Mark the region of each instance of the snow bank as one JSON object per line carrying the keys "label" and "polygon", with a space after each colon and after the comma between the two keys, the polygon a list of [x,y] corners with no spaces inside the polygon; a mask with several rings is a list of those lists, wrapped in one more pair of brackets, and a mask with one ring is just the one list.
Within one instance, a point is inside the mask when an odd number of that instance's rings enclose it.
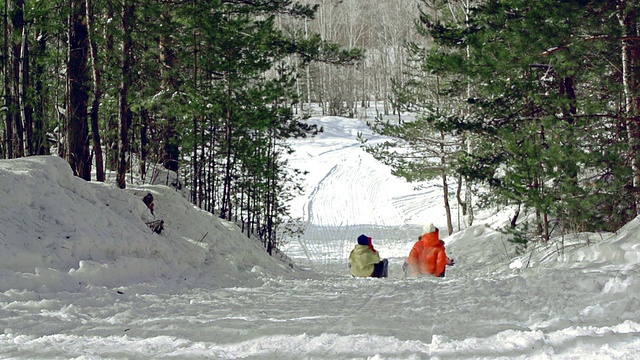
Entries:
{"label": "snow bank", "polygon": [[[282,275],[292,272],[283,263],[270,257],[258,242],[245,237],[236,225],[220,219],[195,207],[170,187],[156,185],[123,190],[108,184],[84,181],[74,176],[68,163],[63,159],[53,156],[43,156],[0,161],[0,191],[3,195],[0,205],[0,292],[12,288],[44,291],[75,291],[87,285],[112,286],[165,279],[199,278],[214,284],[218,281],[226,284],[246,278],[256,278],[261,275],[254,268]],[[155,218],[140,199],[150,191],[155,199]],[[151,231],[146,223],[156,219],[164,220],[164,230],[160,235]]]}

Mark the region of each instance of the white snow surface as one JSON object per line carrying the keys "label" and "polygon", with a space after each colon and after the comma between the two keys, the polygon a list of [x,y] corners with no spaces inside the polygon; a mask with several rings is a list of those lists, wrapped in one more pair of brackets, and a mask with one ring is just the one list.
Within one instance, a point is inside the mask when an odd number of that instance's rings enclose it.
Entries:
{"label": "white snow surface", "polygon": [[[640,359],[640,219],[634,220],[615,233],[581,233],[568,236],[553,245],[531,247],[529,252],[517,257],[514,246],[496,229],[508,220],[508,210],[479,209],[473,226],[466,226],[454,206],[455,233],[447,235],[441,187],[436,179],[419,187],[392,176],[390,170],[361,149],[356,137],[359,132],[371,142],[383,140],[370,132],[363,121],[338,117],[315,117],[308,121],[322,125],[325,131],[315,138],[290,141],[297,151],[290,159],[293,166],[307,171],[303,193],[290,203],[293,214],[304,220],[306,231],[300,239],[290,239],[279,256],[270,258],[256,239],[244,237],[238,226],[192,206],[178,191],[162,185],[140,185],[121,190],[112,185],[75,179],[67,162],[55,156],[0,160],[0,359],[515,359]],[[457,260],[444,278],[404,278],[400,267],[424,225],[431,222],[440,228],[450,256]],[[374,246],[390,261],[389,279],[351,278],[347,266],[347,256],[361,232],[373,237]],[[145,223],[159,218],[165,221],[163,233],[153,233]],[[150,191],[155,197],[155,217],[140,199]]]}

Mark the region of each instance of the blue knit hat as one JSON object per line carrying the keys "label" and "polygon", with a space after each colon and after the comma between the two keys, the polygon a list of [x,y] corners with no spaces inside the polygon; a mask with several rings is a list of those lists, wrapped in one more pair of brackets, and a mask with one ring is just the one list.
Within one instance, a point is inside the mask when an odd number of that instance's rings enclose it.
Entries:
{"label": "blue knit hat", "polygon": [[361,234],[357,239],[359,245],[369,245],[370,243],[370,237],[366,236],[367,235]]}

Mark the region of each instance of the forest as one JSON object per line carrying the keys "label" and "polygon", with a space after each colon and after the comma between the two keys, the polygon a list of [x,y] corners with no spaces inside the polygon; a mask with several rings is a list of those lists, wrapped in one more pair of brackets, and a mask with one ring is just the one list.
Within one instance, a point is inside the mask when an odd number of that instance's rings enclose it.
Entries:
{"label": "forest", "polygon": [[[522,0],[206,0],[68,0],[5,0],[2,35],[0,50],[2,63],[2,110],[0,159],[54,154],[67,159],[75,175],[86,180],[106,181],[106,173],[115,174],[114,184],[125,189],[128,173],[147,180],[157,176],[157,165],[178,173],[178,181],[168,185],[188,189],[192,203],[225,219],[236,221],[248,235],[257,234],[269,253],[287,232],[296,232],[295,221],[288,216],[287,201],[297,192],[300,173],[286,164],[287,139],[316,135],[321,129],[307,122],[313,104],[319,105],[323,114],[363,118],[378,132],[398,140],[377,146],[363,146],[410,182],[441,176],[446,211],[450,197],[463,206],[469,224],[473,223],[473,207],[493,206],[515,208],[512,221],[516,242],[548,241],[553,234],[575,231],[615,230],[637,216],[640,193],[640,34],[638,27],[639,0],[526,1]],[[530,227],[515,228],[521,214],[534,214]],[[375,107],[378,117],[367,120],[360,109]],[[458,188],[450,196],[449,184],[452,177]],[[406,112],[418,115],[414,121],[403,118]]]}

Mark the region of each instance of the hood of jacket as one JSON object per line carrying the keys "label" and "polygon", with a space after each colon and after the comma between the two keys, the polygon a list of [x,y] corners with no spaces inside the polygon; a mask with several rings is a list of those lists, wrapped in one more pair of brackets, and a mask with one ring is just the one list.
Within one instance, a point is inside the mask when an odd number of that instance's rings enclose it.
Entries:
{"label": "hood of jacket", "polygon": [[444,249],[444,243],[440,240],[439,236],[439,232],[437,229],[436,231],[429,233],[423,235],[420,240],[425,245],[428,247],[443,247]]}

